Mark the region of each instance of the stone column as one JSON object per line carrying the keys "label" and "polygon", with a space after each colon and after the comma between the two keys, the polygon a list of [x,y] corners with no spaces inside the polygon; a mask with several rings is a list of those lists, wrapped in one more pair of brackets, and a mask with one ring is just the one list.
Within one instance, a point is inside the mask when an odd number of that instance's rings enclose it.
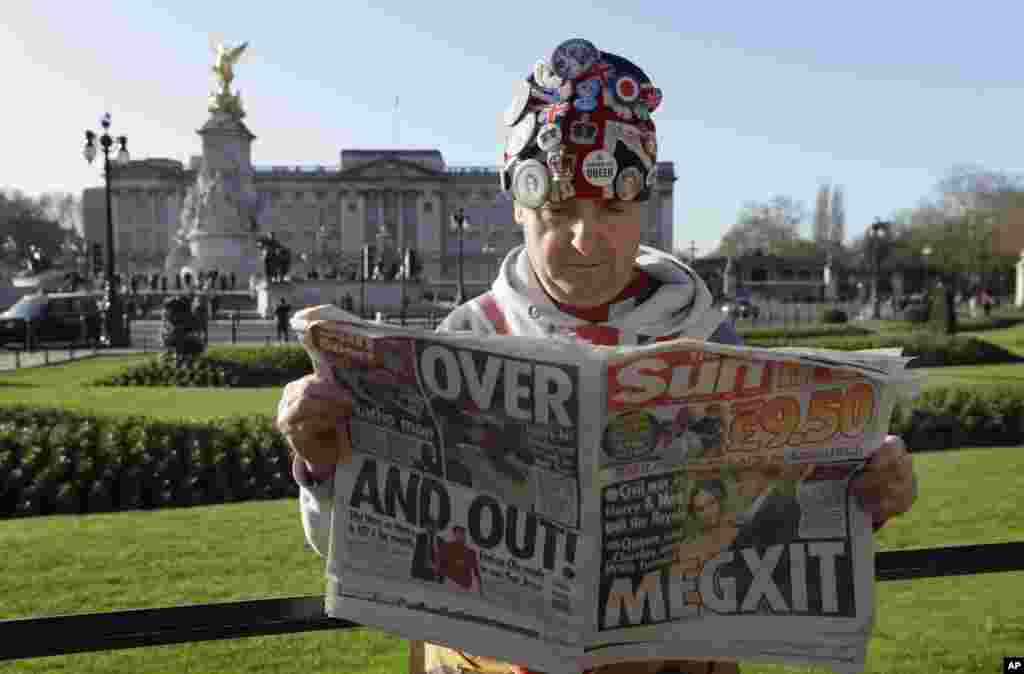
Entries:
{"label": "stone column", "polygon": [[1019,308],[1024,306],[1024,250],[1022,250],[1020,259],[1018,261],[1015,266],[1016,270],[1015,299],[1015,306]]}
{"label": "stone column", "polygon": [[829,301],[836,301],[838,293],[838,279],[835,274],[831,263],[826,263],[823,269],[823,278],[825,299]]}

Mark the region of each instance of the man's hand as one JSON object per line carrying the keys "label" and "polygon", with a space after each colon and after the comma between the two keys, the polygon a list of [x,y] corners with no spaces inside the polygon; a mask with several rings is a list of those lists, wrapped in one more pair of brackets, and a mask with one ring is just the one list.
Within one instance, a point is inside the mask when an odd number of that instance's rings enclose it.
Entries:
{"label": "man's hand", "polygon": [[892,517],[903,514],[909,510],[917,498],[918,494],[917,480],[913,468],[912,458],[900,437],[891,435],[886,437],[881,447],[872,457],[861,474],[853,480],[852,491],[860,502],[863,509],[871,516],[874,523],[879,524]]}
{"label": "man's hand", "polygon": [[353,406],[351,394],[323,377],[313,374],[291,382],[285,386],[276,421],[276,427],[285,437],[292,450],[309,464],[316,466],[330,465],[350,460],[352,451],[349,424]]}

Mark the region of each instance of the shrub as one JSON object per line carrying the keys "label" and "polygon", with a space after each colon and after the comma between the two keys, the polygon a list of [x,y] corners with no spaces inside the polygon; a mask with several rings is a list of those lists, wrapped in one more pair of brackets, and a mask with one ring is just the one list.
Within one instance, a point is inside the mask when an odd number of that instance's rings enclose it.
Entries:
{"label": "shrub", "polygon": [[58,513],[79,513],[191,505],[294,496],[298,491],[290,477],[289,451],[282,436],[274,428],[268,416],[235,417],[206,423],[156,421],[140,417],[122,418],[91,417],[67,411],[22,407],[0,408],[0,469],[7,478],[0,483],[0,517]]}
{"label": "shrub", "polygon": [[786,340],[815,338],[822,337],[865,336],[876,334],[871,330],[860,326],[846,324],[833,324],[831,325],[815,325],[795,327],[756,328],[739,329],[739,334],[749,343],[754,340],[788,339]]}
{"label": "shrub", "polygon": [[970,318],[958,319],[957,328],[959,332],[980,331],[995,330],[1008,328],[1016,326],[1024,322],[1024,316],[1016,315],[1011,315],[1007,316]]}
{"label": "shrub", "polygon": [[848,322],[849,318],[846,312],[842,310],[834,308],[830,308],[822,311],[821,318],[822,323],[829,324],[843,324]]}
{"label": "shrub", "polygon": [[929,305],[923,303],[910,305],[902,312],[903,319],[912,323],[919,324],[928,322],[930,314]]}
{"label": "shrub", "polygon": [[986,341],[968,337],[954,337],[924,333],[915,333],[910,335],[875,335],[840,337],[825,337],[810,339],[748,339],[746,343],[752,346],[774,347],[785,346],[803,346],[813,348],[841,350],[858,350],[888,348],[902,348],[905,356],[916,358],[909,364],[910,368],[965,365],[991,364],[1020,362],[1024,359],[1001,347]]}
{"label": "shrub", "polygon": [[276,387],[313,372],[309,357],[301,347],[278,347],[240,348],[225,347],[212,348],[185,366],[177,366],[173,358],[162,355],[108,377],[95,381],[93,385],[106,386],[169,386],[192,387]]}
{"label": "shrub", "polygon": [[897,405],[892,418],[892,432],[902,436],[913,451],[939,450],[969,445],[1018,445],[1024,443],[1024,390],[1008,387],[976,390],[954,387],[927,390],[910,405]]}

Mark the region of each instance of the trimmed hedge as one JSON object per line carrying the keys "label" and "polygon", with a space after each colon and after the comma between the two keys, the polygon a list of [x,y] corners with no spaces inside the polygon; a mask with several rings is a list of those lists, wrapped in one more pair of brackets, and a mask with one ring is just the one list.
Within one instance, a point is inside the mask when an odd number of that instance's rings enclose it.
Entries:
{"label": "trimmed hedge", "polygon": [[785,339],[789,340],[796,339],[807,339],[823,337],[868,336],[876,334],[874,331],[860,326],[841,324],[833,324],[829,325],[813,325],[801,327],[751,328],[737,330],[749,345],[754,341]]}
{"label": "trimmed hedge", "polygon": [[80,513],[195,505],[295,496],[299,491],[291,479],[290,452],[283,437],[273,427],[271,418],[255,415],[208,422],[166,422],[137,417],[118,419],[89,416],[58,409],[20,407],[0,408],[0,476],[0,517],[62,513]]}
{"label": "trimmed hedge", "polygon": [[910,449],[914,451],[942,450],[970,445],[983,446],[1008,446],[1024,444],[1024,390],[1011,387],[988,388],[977,391],[958,387],[950,387],[927,390],[910,405],[897,405],[892,418],[892,433],[902,436]]}
{"label": "trimmed hedge", "polygon": [[306,352],[298,345],[249,348],[227,347],[212,348],[192,361],[189,365],[181,367],[175,365],[173,356],[161,355],[111,376],[91,382],[99,386],[165,386],[188,387],[278,387],[313,372],[312,364]]}
{"label": "trimmed hedge", "polygon": [[750,346],[775,347],[786,346],[804,346],[812,348],[843,350],[857,350],[887,348],[902,348],[905,356],[915,358],[908,367],[912,368],[1024,362],[1024,358],[992,343],[971,337],[946,336],[927,333],[916,333],[909,335],[878,335],[846,337],[825,337],[813,339],[747,339],[746,344]]}
{"label": "trimmed hedge", "polygon": [[1010,328],[1024,323],[1024,316],[1018,315],[1007,315],[998,317],[958,318],[958,332],[966,332],[994,330]]}
{"label": "trimmed hedge", "polygon": [[[61,410],[23,407],[0,408],[0,518],[35,515],[72,514],[213,504],[235,501],[296,497],[298,490],[290,475],[290,450],[268,416],[254,415],[207,422],[166,422],[137,417],[118,419],[90,416]],[[1024,445],[1024,390],[1009,387],[976,391],[959,388],[929,389],[911,404],[897,405],[891,421],[892,433],[902,435],[911,451],[941,450],[971,445]]]}
{"label": "trimmed hedge", "polygon": [[830,309],[823,310],[821,316],[821,321],[826,324],[844,324],[848,322],[849,318],[846,312],[840,309],[834,308],[828,308]]}

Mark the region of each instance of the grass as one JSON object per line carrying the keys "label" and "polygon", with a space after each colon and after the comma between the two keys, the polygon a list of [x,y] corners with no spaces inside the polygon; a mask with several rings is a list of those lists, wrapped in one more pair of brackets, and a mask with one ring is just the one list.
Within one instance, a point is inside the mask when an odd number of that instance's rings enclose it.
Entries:
{"label": "grass", "polygon": [[96,387],[87,385],[92,381],[113,374],[153,357],[152,353],[126,356],[100,356],[52,366],[19,370],[0,374],[0,405],[24,404],[61,407],[79,412],[111,416],[138,415],[167,420],[183,418],[205,420],[252,413],[256,411],[273,414],[280,396],[278,388],[254,389],[178,388],[168,387]]}
{"label": "grass", "polygon": [[925,375],[924,387],[931,388],[952,386],[969,387],[1010,386],[1024,385],[1024,364],[998,364],[996,365],[985,365],[921,368],[913,371]]}
{"label": "grass", "polygon": [[[0,579],[0,618],[96,611],[323,592],[323,561],[305,547],[294,499],[183,509],[0,521],[5,563]],[[867,671],[899,673],[998,671],[1001,655],[1024,652],[1024,605],[1019,600],[1024,572],[884,583],[878,586],[878,621],[871,647]],[[206,672],[222,674],[264,672],[405,672],[407,647],[402,640],[373,630],[359,629],[81,654],[0,664],[0,672]],[[1006,541],[1024,538],[1024,523],[1015,506],[1024,485],[1024,452],[1019,448],[965,450],[915,456],[921,483],[921,497],[913,512],[890,523],[879,535],[881,549]],[[744,673],[822,671],[751,664],[743,668]]]}

